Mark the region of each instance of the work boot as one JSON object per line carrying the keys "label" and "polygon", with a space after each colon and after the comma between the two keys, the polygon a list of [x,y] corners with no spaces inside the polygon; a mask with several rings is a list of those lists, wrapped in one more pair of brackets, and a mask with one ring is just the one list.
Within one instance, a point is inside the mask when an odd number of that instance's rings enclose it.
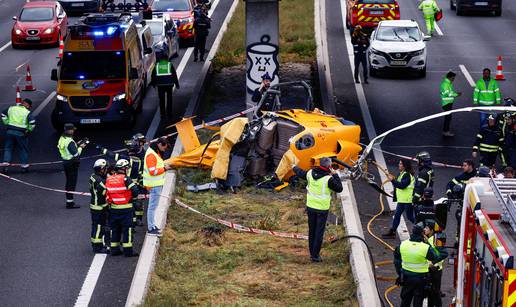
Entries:
{"label": "work boot", "polygon": [[195,56],[193,61],[196,62],[198,61],[198,58],[196,57]]}
{"label": "work boot", "polygon": [[119,249],[121,248],[113,248],[115,249],[111,249],[111,256],[118,256],[123,254],[123,252]]}
{"label": "work boot", "polygon": [[355,83],[360,84],[360,83],[359,79],[355,79]]}
{"label": "work boot", "polygon": [[314,262],[322,262],[322,258],[319,256],[315,257],[311,257],[311,261]]}
{"label": "work boot", "polygon": [[80,208],[80,205],[76,205],[76,204],[72,202],[73,203],[67,203],[66,205],[66,209],[76,209]]}
{"label": "work boot", "polygon": [[134,252],[126,253],[123,255],[126,257],[138,257],[139,255],[139,253],[132,251]]}
{"label": "work boot", "polygon": [[8,174],[8,167],[6,166],[1,169],[1,173],[2,173],[6,175]]}
{"label": "work boot", "polygon": [[389,230],[387,233],[382,234],[382,237],[387,238],[395,238],[396,234],[394,230],[390,229]]}
{"label": "work boot", "polygon": [[364,84],[369,84],[368,80],[366,78],[364,81]]}
{"label": "work boot", "polygon": [[200,60],[200,62],[204,62],[205,60],[205,59],[201,57]]}
{"label": "work boot", "polygon": [[136,225],[142,227],[140,226],[144,226],[144,224],[142,220],[138,219],[136,222]]}
{"label": "work boot", "polygon": [[452,132],[448,131],[443,131],[443,136],[448,137],[453,137],[454,135]]}
{"label": "work boot", "polygon": [[110,253],[107,249],[102,247],[103,248],[93,248],[93,252],[96,254],[108,254]]}
{"label": "work boot", "polygon": [[28,167],[22,167],[21,170],[22,173],[28,173],[29,169]]}

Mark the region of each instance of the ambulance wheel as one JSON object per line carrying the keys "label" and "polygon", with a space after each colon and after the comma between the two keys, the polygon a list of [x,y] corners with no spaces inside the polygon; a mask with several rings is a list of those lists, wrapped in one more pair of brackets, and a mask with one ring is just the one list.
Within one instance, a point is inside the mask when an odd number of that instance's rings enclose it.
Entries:
{"label": "ambulance wheel", "polygon": [[12,45],[11,45],[13,49],[20,49],[20,45],[12,43]]}
{"label": "ambulance wheel", "polygon": [[502,10],[500,9],[494,11],[494,16],[497,16],[498,17],[502,15]]}
{"label": "ambulance wheel", "polygon": [[456,5],[456,15],[458,16],[462,16],[464,13],[462,8],[458,5]]}
{"label": "ambulance wheel", "polygon": [[[144,76],[142,92],[142,98],[143,96],[142,100],[143,102],[143,98],[146,97],[147,91],[147,75]],[[138,113],[142,111],[137,111]],[[141,106],[141,103],[140,104]]]}
{"label": "ambulance wheel", "polygon": [[63,126],[64,124],[57,119],[57,116],[55,112],[53,111],[51,115],[51,123],[53,127],[56,131],[61,131],[63,130]]}
{"label": "ambulance wheel", "polygon": [[426,65],[419,73],[419,77],[421,78],[425,78],[426,76]]}
{"label": "ambulance wheel", "polygon": [[369,67],[369,75],[372,77],[377,77],[378,75],[378,71],[370,66]]}

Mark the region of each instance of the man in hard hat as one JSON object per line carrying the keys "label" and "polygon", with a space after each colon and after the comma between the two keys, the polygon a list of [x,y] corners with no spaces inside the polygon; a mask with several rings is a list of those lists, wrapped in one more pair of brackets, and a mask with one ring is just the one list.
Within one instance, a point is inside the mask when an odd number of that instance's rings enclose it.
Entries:
{"label": "man in hard hat", "polygon": [[108,218],[109,213],[106,198],[107,190],[105,184],[107,173],[107,161],[104,159],[99,159],[95,161],[93,169],[95,170],[89,179],[89,188],[91,196],[90,209],[92,222],[91,237],[91,242],[94,253],[107,253],[107,247],[109,243]]}
{"label": "man in hard hat", "polygon": [[422,11],[425,21],[427,33],[427,35],[432,36],[434,31],[435,15],[440,9],[438,7],[435,1],[436,0],[423,0],[420,4],[418,8]]}
{"label": "man in hard hat", "polygon": [[[441,83],[440,86],[441,106],[443,111],[449,111],[453,109],[453,105],[455,98],[461,96],[462,94],[461,92],[457,92],[454,90],[453,83],[456,77],[456,73],[449,71]],[[446,137],[452,137],[455,135],[450,131],[450,127],[452,116],[451,114],[445,116],[444,121],[442,134]]]}
{"label": "man in hard hat", "polygon": [[[504,139],[501,132],[496,124],[496,119],[491,113],[488,117],[488,126],[480,129],[476,136],[476,140],[474,145],[472,155],[474,159],[480,154],[480,166],[486,166],[490,168],[494,166],[499,153],[502,153]],[[505,156],[501,155],[500,156],[502,160],[502,164],[505,164],[504,157]]]}
{"label": "man in hard hat", "polygon": [[[79,158],[83,150],[89,142],[86,138],[78,142],[73,139],[76,128],[72,123],[68,123],[64,125],[64,131],[59,140],[57,145],[63,164],[64,171],[66,179],[65,190],[73,192],[76,188],[78,173],[80,162]],[[74,199],[74,195],[71,193],[66,193],[66,208],[71,209],[80,208],[80,206],[75,204]]]}
{"label": "man in hard hat", "polygon": [[146,151],[144,161],[143,180],[143,184],[149,192],[149,199],[147,213],[147,220],[148,234],[155,235],[159,235],[162,233],[155,223],[155,211],[158,205],[160,197],[165,180],[165,171],[171,169],[170,165],[164,163],[163,156],[170,146],[168,140],[164,137],[160,137],[157,142],[151,144]]}
{"label": "man in hard hat", "polygon": [[318,165],[307,172],[294,165],[293,169],[297,176],[307,180],[307,192],[306,209],[308,217],[309,237],[309,249],[312,262],[321,262],[320,251],[322,245],[325,228],[332,197],[330,192],[340,193],[343,189],[341,181],[337,173],[332,167],[332,162],[330,158],[321,158]]}
{"label": "man in hard hat", "polygon": [[395,283],[401,287],[401,307],[410,307],[411,305],[415,307],[422,307],[425,295],[425,288],[428,282],[429,265],[428,262],[436,263],[440,261],[444,258],[436,253],[435,249],[430,246],[425,240],[423,233],[423,225],[417,224],[412,227],[412,233],[409,239],[402,242],[394,251],[394,265],[398,276]]}
{"label": "man in hard hat", "polygon": [[111,255],[116,256],[122,254],[120,247],[120,242],[122,245],[123,253],[127,257],[138,256],[138,253],[134,252],[133,247],[132,234],[133,220],[133,199],[138,196],[138,188],[127,175],[129,167],[129,162],[124,159],[120,159],[116,162],[115,169],[115,174],[108,176],[106,180],[107,199],[110,205],[111,251]]}
{"label": "man in hard hat", "polygon": [[152,73],[151,85],[158,88],[158,93],[161,118],[166,116],[171,120],[173,113],[173,90],[174,84],[178,90],[180,88],[177,73],[169,57],[168,50],[163,44],[157,46],[155,50],[157,63]]}
{"label": "man in hard hat", "polygon": [[430,154],[426,151],[422,151],[417,154],[416,157],[418,164],[418,173],[415,179],[413,194],[412,205],[416,206],[422,201],[424,189],[428,188],[432,188],[434,183],[434,175],[432,167],[432,163]]}
{"label": "man in hard hat", "polygon": [[[501,98],[501,93],[497,81],[491,78],[491,70],[488,68],[484,68],[483,71],[482,78],[476,82],[475,88],[473,94],[473,104],[480,106],[491,106],[502,103]],[[480,112],[480,128],[487,126],[487,120],[489,113],[484,112]]]}
{"label": "man in hard hat", "polygon": [[29,99],[24,99],[21,103],[17,103],[4,110],[1,114],[2,121],[7,128],[6,131],[4,147],[4,159],[2,164],[4,173],[6,173],[12,159],[12,154],[15,147],[19,150],[22,172],[27,172],[29,167],[28,160],[28,137],[35,127],[35,120],[31,114],[32,101]]}

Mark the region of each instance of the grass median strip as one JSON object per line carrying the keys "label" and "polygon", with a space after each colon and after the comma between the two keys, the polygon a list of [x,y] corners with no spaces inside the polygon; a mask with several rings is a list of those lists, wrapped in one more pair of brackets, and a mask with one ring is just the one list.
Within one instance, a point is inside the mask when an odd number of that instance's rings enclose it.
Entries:
{"label": "grass median strip", "polygon": [[[161,241],[159,254],[145,305],[152,306],[212,305],[223,306],[356,306],[355,288],[348,260],[347,244],[343,240],[324,244],[322,254],[324,262],[315,264],[310,262],[307,250],[307,241],[281,238],[237,232],[215,223],[173,204],[169,212],[167,228]],[[185,191],[185,178],[190,182],[206,182],[210,174],[205,171],[181,170],[178,177],[177,197],[189,205],[207,214],[245,225],[262,229],[306,233],[307,227],[304,209],[304,191],[302,184],[296,188],[288,188],[280,192],[257,189],[251,185],[243,187],[237,194],[209,192],[193,193]],[[327,237],[343,235],[342,226],[330,225],[327,230]]]}

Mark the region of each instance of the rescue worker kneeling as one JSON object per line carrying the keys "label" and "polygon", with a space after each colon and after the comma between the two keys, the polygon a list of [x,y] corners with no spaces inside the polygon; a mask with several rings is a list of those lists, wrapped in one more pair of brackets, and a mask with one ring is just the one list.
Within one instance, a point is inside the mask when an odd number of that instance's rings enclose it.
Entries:
{"label": "rescue worker kneeling", "polygon": [[115,174],[108,176],[106,181],[107,195],[107,199],[110,205],[111,248],[111,255],[116,256],[122,254],[120,247],[120,241],[122,244],[123,252],[126,257],[138,256],[138,253],[133,251],[132,236],[132,227],[133,207],[132,202],[138,195],[138,186],[126,175],[129,168],[129,163],[126,159],[121,159],[116,162],[115,169]]}
{"label": "rescue worker kneeling", "polygon": [[91,193],[90,209],[92,222],[91,237],[92,248],[94,253],[108,253],[109,237],[108,223],[109,215],[109,210],[106,199],[106,192],[107,192],[105,184],[107,172],[107,161],[104,159],[98,159],[94,164],[94,173],[89,177],[90,195]]}
{"label": "rescue worker kneeling", "polygon": [[425,288],[428,283],[429,266],[428,262],[437,263],[447,257],[447,253],[443,252],[438,255],[435,249],[425,242],[423,234],[423,228],[419,223],[413,226],[411,238],[404,241],[394,250],[394,263],[398,276],[396,284],[401,286],[401,307],[409,307],[411,306],[418,307],[422,306],[425,295]]}

